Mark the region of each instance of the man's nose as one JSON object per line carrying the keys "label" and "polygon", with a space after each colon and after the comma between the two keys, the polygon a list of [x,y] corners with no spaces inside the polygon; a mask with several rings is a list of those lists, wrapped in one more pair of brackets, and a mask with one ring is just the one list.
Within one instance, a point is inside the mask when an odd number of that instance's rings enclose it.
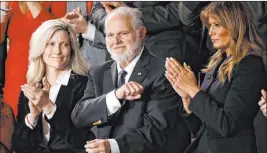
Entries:
{"label": "man's nose", "polygon": [[120,44],[122,41],[119,35],[116,35],[114,38],[114,42],[113,40],[114,44]]}

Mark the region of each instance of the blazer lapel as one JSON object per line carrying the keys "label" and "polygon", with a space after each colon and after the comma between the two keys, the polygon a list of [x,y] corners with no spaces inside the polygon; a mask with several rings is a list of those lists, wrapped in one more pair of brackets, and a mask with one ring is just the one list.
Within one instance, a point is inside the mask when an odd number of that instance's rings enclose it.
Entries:
{"label": "blazer lapel", "polygon": [[74,74],[72,72],[67,86],[61,85],[58,95],[56,99],[55,105],[56,104],[59,109],[63,103],[65,102],[63,101],[69,100],[71,95],[72,95],[72,90],[69,89],[73,89],[73,85],[76,78],[77,80],[77,76]]}
{"label": "blazer lapel", "polygon": [[[146,68],[144,67],[148,64],[150,56],[149,57],[149,53],[145,48],[140,58],[136,64],[134,69],[129,79],[129,81],[133,81],[137,82],[141,84],[147,72]],[[111,129],[107,129],[109,130],[109,137],[116,137],[118,130],[118,122],[120,119],[122,113],[128,109],[129,105],[128,104],[130,103],[126,103],[126,100],[124,100],[122,104],[122,107],[113,115],[118,115],[117,120],[113,122],[116,123]],[[112,69],[115,69],[115,73],[117,74],[117,70],[113,67]],[[113,75],[114,77],[114,73],[113,71]],[[117,79],[117,76],[116,77]],[[116,79],[115,80],[116,82]]]}
{"label": "blazer lapel", "polygon": [[[116,89],[117,83],[117,68],[115,60],[112,65],[110,65],[109,69],[108,69],[104,72],[102,90],[103,88],[103,94],[109,93],[111,91],[115,89]],[[102,128],[97,128],[97,138],[100,138],[105,139],[109,138],[110,133],[112,126],[109,124]],[[115,115],[117,114],[112,114]]]}
{"label": "blazer lapel", "polygon": [[147,72],[147,69],[145,67],[149,62],[150,57],[149,53],[146,49],[145,47],[144,50],[134,69],[129,79],[129,81],[133,81],[137,82],[141,84],[143,80],[144,79]]}
{"label": "blazer lapel", "polygon": [[[211,71],[206,74],[203,82],[201,86],[201,90],[203,91],[207,91],[207,90],[212,84],[217,77],[217,72],[219,68],[225,59],[226,58],[225,55],[223,57],[218,63]],[[194,140],[192,144],[191,142],[190,148],[189,146],[185,152],[190,152],[195,149],[196,146],[195,145],[199,143],[201,135],[202,135],[205,129],[206,125],[206,123],[202,120],[201,119],[202,123],[202,124],[198,132],[197,131],[197,136],[195,142]]]}
{"label": "blazer lapel", "polygon": [[217,76],[218,75],[216,75],[219,68],[222,63],[225,59],[226,58],[222,58],[218,63],[211,71],[207,73],[201,86],[201,90],[204,91],[206,91],[211,85],[214,81],[215,79],[216,81]]}
{"label": "blazer lapel", "polygon": [[116,62],[114,62],[107,71],[104,72],[103,85],[103,94],[105,94],[115,89],[116,89],[117,79],[117,71]]}

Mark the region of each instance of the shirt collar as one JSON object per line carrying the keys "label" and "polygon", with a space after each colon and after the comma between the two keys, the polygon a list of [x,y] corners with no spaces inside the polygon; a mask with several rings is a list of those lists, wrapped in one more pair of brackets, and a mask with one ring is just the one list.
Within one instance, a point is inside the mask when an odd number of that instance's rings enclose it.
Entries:
{"label": "shirt collar", "polygon": [[62,85],[67,86],[71,73],[71,69],[67,69],[69,70],[65,70],[59,77],[56,81],[56,84],[58,84]]}
{"label": "shirt collar", "polygon": [[[141,56],[144,49],[144,46],[141,50],[141,51],[127,66],[123,69],[127,72],[127,76],[129,73],[131,76],[132,71],[133,73],[134,68]],[[118,61],[117,63],[117,67],[118,73],[122,70],[123,70],[120,65]]]}

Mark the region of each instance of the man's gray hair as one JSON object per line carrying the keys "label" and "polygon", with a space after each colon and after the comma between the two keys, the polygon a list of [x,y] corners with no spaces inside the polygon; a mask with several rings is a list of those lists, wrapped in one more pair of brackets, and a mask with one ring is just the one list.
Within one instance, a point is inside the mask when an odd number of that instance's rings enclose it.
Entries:
{"label": "man's gray hair", "polygon": [[106,27],[109,20],[114,16],[119,15],[131,17],[133,28],[136,30],[140,30],[144,25],[142,12],[139,9],[135,8],[127,7],[127,6],[125,7],[120,7],[115,9],[108,14],[105,21],[105,27]]}

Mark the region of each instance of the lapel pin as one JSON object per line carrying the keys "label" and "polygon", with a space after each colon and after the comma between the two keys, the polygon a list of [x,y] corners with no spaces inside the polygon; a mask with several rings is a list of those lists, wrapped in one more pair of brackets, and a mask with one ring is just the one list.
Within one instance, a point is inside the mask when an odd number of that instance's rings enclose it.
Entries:
{"label": "lapel pin", "polygon": [[138,72],[138,76],[141,76],[141,72]]}
{"label": "lapel pin", "polygon": [[101,120],[99,120],[95,122],[94,121],[93,126],[94,126],[98,125],[102,123]]}

